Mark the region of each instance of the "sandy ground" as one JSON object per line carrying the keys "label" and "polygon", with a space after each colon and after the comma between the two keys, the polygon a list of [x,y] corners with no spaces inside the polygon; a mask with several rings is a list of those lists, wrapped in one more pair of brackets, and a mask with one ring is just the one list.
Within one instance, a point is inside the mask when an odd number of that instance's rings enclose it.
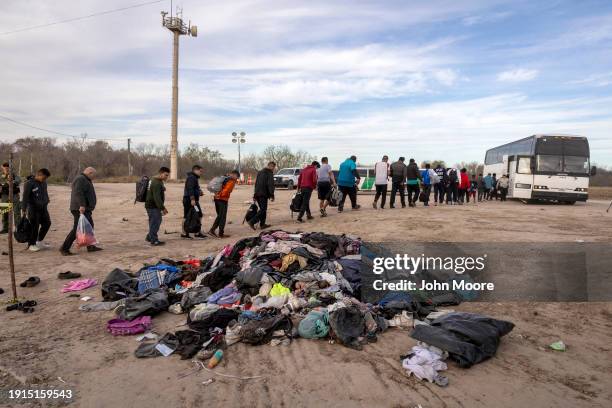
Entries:
{"label": "sandy ground", "polygon": [[[299,406],[466,407],[612,407],[612,303],[464,303],[455,309],[478,312],[513,321],[517,327],[503,339],[496,357],[466,370],[449,363],[449,387],[441,388],[405,376],[399,357],[415,344],[406,331],[391,329],[379,337],[379,341],[358,352],[326,341],[298,340],[287,347],[232,345],[217,372],[247,376],[260,375],[264,378],[246,381],[217,377],[210,386],[201,383],[214,375],[202,371],[180,378],[194,369],[192,363],[173,357],[138,360],[132,355],[138,343],[131,337],[115,338],[105,332],[105,323],[113,316],[111,312],[86,313],[78,311],[79,300],[59,293],[63,282],[55,278],[58,272],[70,270],[101,281],[115,266],[136,271],[142,263],[162,257],[183,258],[192,255],[202,257],[242,237],[253,235],[241,222],[252,188],[241,185],[231,198],[227,232],[232,238],[223,240],[186,241],[179,239],[182,186],[169,184],[167,198],[171,214],[163,221],[161,238],[167,242],[166,247],[152,248],[145,243],[146,219],[142,205],[133,206],[133,184],[97,184],[99,205],[94,214],[97,235],[106,251],[63,259],[57,251],[72,221],[67,209],[69,187],[50,187],[53,225],[48,237],[54,248],[34,254],[24,252],[22,244],[17,246],[16,265],[18,283],[33,274],[43,281],[35,288],[19,289],[20,296],[39,301],[35,314],[0,311],[0,388],[57,388],[74,390],[77,399],[70,406],[92,407]],[[371,196],[359,196],[364,208],[339,214],[332,210],[329,217],[298,226],[290,217],[288,203],[292,193],[280,190],[270,208],[269,222],[279,229],[353,233],[371,241],[387,239],[390,232],[421,240],[500,242],[612,241],[612,214],[604,214],[608,201],[594,200],[573,206],[527,205],[516,202],[497,202],[463,206],[386,210],[375,210],[370,207]],[[186,318],[166,313],[154,319],[155,332],[176,331]],[[7,257],[0,267],[0,287],[10,292]],[[214,209],[209,196],[204,197],[205,226],[210,226]],[[569,345],[566,352],[552,352],[545,347],[560,338]],[[100,300],[99,286],[80,292]],[[0,249],[6,251],[6,238],[1,239]],[[49,406],[49,401],[30,405]],[[5,292],[0,301],[10,300]]]}

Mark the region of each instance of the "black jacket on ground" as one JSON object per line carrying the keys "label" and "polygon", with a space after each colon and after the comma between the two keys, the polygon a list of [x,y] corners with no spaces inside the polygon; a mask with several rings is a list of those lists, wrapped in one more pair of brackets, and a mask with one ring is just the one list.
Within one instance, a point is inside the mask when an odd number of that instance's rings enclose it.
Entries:
{"label": "black jacket on ground", "polygon": [[72,184],[72,189],[70,203],[70,211],[79,211],[79,207],[83,206],[88,211],[93,211],[95,208],[97,199],[94,186],[91,180],[85,174],[81,174],[76,177]]}
{"label": "black jacket on ground", "polygon": [[266,199],[274,198],[274,182],[273,173],[270,169],[266,167],[259,171],[257,174],[254,191],[254,197],[257,198],[268,198]]}
{"label": "black jacket on ground", "polygon": [[38,181],[35,178],[31,178],[24,183],[24,190],[22,204],[22,208],[26,210],[29,206],[35,209],[43,209],[49,202],[49,198],[47,188],[47,183]]}
{"label": "black jacket on ground", "polygon": [[192,198],[193,196],[196,201],[199,201],[201,190],[199,183],[200,176],[197,175],[192,172],[188,172],[184,188],[184,197]]}

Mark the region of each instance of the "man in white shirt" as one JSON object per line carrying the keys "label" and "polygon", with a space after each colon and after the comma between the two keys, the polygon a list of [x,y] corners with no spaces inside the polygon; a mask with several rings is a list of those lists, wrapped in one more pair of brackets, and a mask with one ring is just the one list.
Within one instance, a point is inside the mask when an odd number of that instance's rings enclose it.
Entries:
{"label": "man in white shirt", "polygon": [[317,170],[317,176],[318,180],[317,185],[318,197],[320,201],[320,209],[321,217],[327,217],[326,209],[329,204],[329,198],[331,191],[332,186],[335,184],[335,180],[331,165],[329,165],[327,157],[322,157],[320,166]]}
{"label": "man in white shirt", "polygon": [[387,190],[387,186],[389,174],[389,169],[388,156],[384,155],[381,162],[376,163],[375,168],[375,184],[376,192],[375,197],[373,203],[373,208],[377,209],[377,203],[378,199],[382,196],[380,207],[382,209],[384,208],[386,201]]}

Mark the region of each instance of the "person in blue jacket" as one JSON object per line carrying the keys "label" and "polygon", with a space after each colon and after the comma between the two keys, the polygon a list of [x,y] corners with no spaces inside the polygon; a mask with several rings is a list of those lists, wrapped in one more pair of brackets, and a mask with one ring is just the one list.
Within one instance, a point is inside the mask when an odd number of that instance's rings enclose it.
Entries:
{"label": "person in blue jacket", "polygon": [[491,190],[493,186],[493,180],[490,172],[484,178],[484,199],[485,201],[490,200],[491,196]]}
{"label": "person in blue jacket", "polygon": [[337,181],[339,189],[343,194],[338,206],[338,211],[342,212],[347,195],[349,196],[351,203],[352,209],[357,211],[360,207],[357,203],[357,190],[356,183],[359,183],[360,177],[357,171],[356,162],[357,158],[354,155],[344,161],[340,166]]}
{"label": "person in blue jacket", "polygon": [[431,174],[432,172],[430,163],[425,163],[425,169],[421,171],[422,182],[423,186],[424,202],[424,206],[428,206],[429,199],[431,191],[432,185],[432,179]]}

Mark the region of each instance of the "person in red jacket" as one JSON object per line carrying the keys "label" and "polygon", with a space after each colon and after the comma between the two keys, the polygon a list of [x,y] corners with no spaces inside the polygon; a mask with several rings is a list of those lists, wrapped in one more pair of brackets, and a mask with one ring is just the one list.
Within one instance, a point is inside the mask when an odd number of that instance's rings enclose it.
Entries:
{"label": "person in red jacket", "polygon": [[459,189],[458,187],[459,193],[459,205],[462,205],[466,199],[469,200],[467,193],[469,189],[470,185],[469,177],[467,173],[467,169],[466,168],[462,168],[460,172]]}
{"label": "person in red jacket", "polygon": [[313,219],[310,209],[310,200],[313,190],[316,188],[318,179],[317,174],[317,169],[321,166],[317,161],[313,161],[312,163],[301,170],[298,180],[298,188],[302,196],[302,205],[297,220],[299,222],[303,222],[303,216],[306,212],[307,219]]}
{"label": "person in red jacket", "polygon": [[[210,235],[221,238],[226,238],[230,235],[225,235],[224,232],[228,208],[228,203],[230,196],[239,177],[239,172],[235,170],[229,174],[224,182],[220,191],[214,195],[215,211],[216,209],[217,216],[209,232]],[[215,232],[218,227],[219,235]]]}

